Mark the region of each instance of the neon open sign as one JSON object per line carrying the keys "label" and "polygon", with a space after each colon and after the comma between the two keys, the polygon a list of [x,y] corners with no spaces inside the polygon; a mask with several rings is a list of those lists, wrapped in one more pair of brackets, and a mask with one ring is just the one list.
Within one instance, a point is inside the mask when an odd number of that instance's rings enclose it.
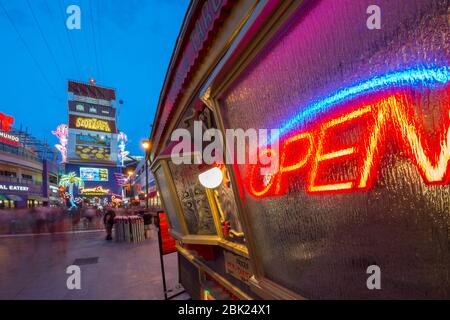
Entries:
{"label": "neon open sign", "polygon": [[[450,173],[448,169],[448,163],[450,159],[450,105],[449,100],[450,92],[448,67],[439,69],[415,70],[395,74],[395,77],[408,76],[410,81],[388,83],[394,78],[393,74],[377,79],[371,83],[367,82],[341,91],[327,98],[326,103],[320,102],[312,106],[317,111],[329,111],[331,107],[339,109],[334,115],[323,118],[318,123],[294,133],[292,129],[306,118],[305,111],[289,120],[281,129],[285,137],[280,146],[279,153],[279,165],[276,173],[266,176],[261,176],[260,163],[247,166],[247,189],[253,197],[264,197],[286,193],[291,178],[302,176],[305,182],[307,192],[312,194],[319,193],[345,192],[370,189],[375,179],[382,155],[386,150],[386,142],[394,141],[406,152],[408,160],[415,164],[426,184],[446,184],[450,182]],[[402,83],[411,89],[411,84],[427,85],[439,99],[437,106],[442,117],[438,129],[431,134],[426,130],[423,121],[418,119],[415,101],[420,100],[413,91],[401,88]],[[349,173],[347,177],[340,174],[328,174],[343,165]],[[275,156],[275,151],[269,147],[259,150],[260,154]],[[361,93],[365,94],[363,99]]]}

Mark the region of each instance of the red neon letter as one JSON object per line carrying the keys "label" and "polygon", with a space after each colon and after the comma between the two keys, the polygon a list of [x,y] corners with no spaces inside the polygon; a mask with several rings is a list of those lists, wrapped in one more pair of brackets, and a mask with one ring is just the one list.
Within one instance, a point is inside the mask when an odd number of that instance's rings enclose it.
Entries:
{"label": "red neon letter", "polygon": [[450,131],[447,127],[440,143],[441,150],[436,157],[436,160],[432,162],[428,156],[431,150],[424,150],[423,144],[424,138],[423,139],[424,134],[420,131],[418,126],[414,121],[412,117],[408,117],[407,112],[405,112],[407,106],[412,104],[405,95],[398,95],[390,99],[391,112],[395,123],[399,128],[401,135],[405,142],[407,142],[414,157],[425,182],[437,184],[446,183],[447,170],[450,157]]}
{"label": "red neon letter", "polygon": [[[248,180],[249,187],[249,191],[253,196],[258,198],[262,197],[267,196],[270,190],[274,183],[277,174],[272,174],[274,175],[262,177],[260,172],[261,164],[256,164],[250,165]],[[268,156],[273,157],[275,152],[269,148],[261,151],[260,154],[264,154],[264,153]],[[260,185],[262,184],[265,186],[259,191],[256,186]],[[267,177],[269,180],[260,181]]]}
{"label": "red neon letter", "polygon": [[[282,187],[282,182],[283,174],[289,172],[297,170],[301,168],[306,164],[309,159],[312,152],[313,146],[313,139],[311,133],[306,132],[294,136],[286,140],[285,141],[282,146],[280,165],[275,192],[275,194],[280,194]],[[290,149],[291,150],[296,149],[295,144],[303,140],[307,140],[308,146],[307,151],[305,155],[300,154],[301,156],[294,162],[290,161],[291,165],[286,165],[288,161],[286,158],[286,155]]]}
{"label": "red neon letter", "polygon": [[330,153],[322,154],[324,140],[326,131],[331,128],[357,118],[362,116],[371,111],[371,106],[367,106],[335,119],[331,120],[323,125],[319,134],[318,143],[312,168],[310,178],[308,191],[312,193],[317,192],[348,190],[353,187],[353,181],[324,185],[315,185],[319,164],[320,162],[348,156],[353,154],[356,152],[356,148],[352,147],[335,151]]}
{"label": "red neon letter", "polygon": [[358,188],[365,189],[369,187],[370,179],[373,172],[374,163],[374,159],[378,153],[379,149],[379,143],[381,139],[382,135],[382,129],[385,125],[389,112],[389,108],[391,101],[389,97],[388,99],[384,99],[375,105],[374,110],[378,110],[373,129],[371,131],[368,146],[366,150],[366,157],[364,161],[362,169],[359,183]]}

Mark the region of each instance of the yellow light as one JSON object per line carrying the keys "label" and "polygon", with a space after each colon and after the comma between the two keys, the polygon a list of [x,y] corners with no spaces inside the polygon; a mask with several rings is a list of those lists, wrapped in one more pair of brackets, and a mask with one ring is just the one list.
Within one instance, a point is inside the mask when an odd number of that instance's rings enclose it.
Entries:
{"label": "yellow light", "polygon": [[145,150],[149,150],[151,146],[151,145],[150,141],[146,140],[145,140],[143,141],[142,142],[142,146]]}

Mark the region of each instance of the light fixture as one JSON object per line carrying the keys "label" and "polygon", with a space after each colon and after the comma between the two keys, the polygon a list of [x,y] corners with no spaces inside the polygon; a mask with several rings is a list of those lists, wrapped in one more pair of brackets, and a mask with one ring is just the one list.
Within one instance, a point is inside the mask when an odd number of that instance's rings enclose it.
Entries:
{"label": "light fixture", "polygon": [[206,188],[212,189],[216,188],[221,184],[223,180],[223,176],[222,172],[220,168],[214,167],[202,173],[198,176],[200,183]]}

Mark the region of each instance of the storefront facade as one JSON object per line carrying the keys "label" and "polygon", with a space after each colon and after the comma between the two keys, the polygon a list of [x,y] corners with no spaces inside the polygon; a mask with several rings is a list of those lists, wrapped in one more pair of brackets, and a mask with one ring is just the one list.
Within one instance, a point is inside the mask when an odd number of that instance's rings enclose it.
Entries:
{"label": "storefront facade", "polygon": [[[159,196],[156,189],[156,185],[155,180],[151,171],[150,166],[145,164],[146,159],[142,158],[137,164],[130,177],[131,185],[133,189],[131,194],[134,195],[134,200],[138,200],[141,207],[145,207],[146,196],[145,195],[148,189],[148,205],[151,207],[160,207],[161,205]],[[148,170],[146,174],[146,169]],[[149,185],[146,187],[147,183]]]}
{"label": "storefront facade", "polygon": [[[57,188],[58,172],[58,168],[54,159],[47,159],[42,156],[40,149],[43,144],[34,137],[27,133],[13,128],[14,121],[14,117],[0,113],[0,122],[1,126],[0,133],[0,209],[28,208],[50,204],[49,198],[52,194],[52,188]],[[44,152],[47,156],[51,157],[53,151],[46,145],[44,146],[49,149]]]}
{"label": "storefront facade", "polygon": [[[152,169],[180,256],[181,281],[193,298],[269,299],[380,298],[450,298],[449,197],[449,152],[450,50],[446,42],[450,32],[445,1],[414,0],[408,8],[399,0],[377,2],[383,13],[381,29],[370,28],[369,1],[268,1],[250,2],[194,1],[188,13],[175,50],[159,103],[152,135]],[[203,163],[177,165],[172,153],[175,147],[170,135],[179,127],[195,132],[194,120],[201,121],[203,129],[219,129],[225,137],[227,130],[278,130],[279,138],[268,137],[268,144],[256,150],[246,148],[246,156],[277,156],[277,169],[270,174],[261,175],[262,162],[237,164],[235,160],[221,167],[224,177],[222,184],[213,190],[199,184],[199,175],[210,167]],[[369,289],[369,270],[374,267],[381,271],[382,289]],[[187,156],[199,156],[197,151]]]}

